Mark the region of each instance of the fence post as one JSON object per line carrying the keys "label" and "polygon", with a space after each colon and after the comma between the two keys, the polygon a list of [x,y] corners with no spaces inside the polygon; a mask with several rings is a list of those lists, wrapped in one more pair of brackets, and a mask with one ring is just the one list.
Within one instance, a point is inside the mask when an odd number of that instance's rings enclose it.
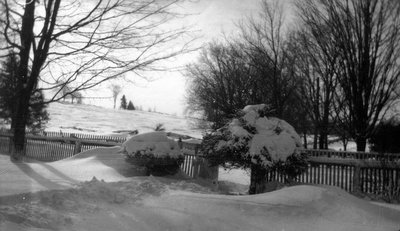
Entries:
{"label": "fence post", "polygon": [[193,163],[193,178],[196,179],[199,177],[199,169],[200,161],[198,155],[198,145],[196,145],[195,148],[195,157]]}
{"label": "fence post", "polygon": [[24,146],[22,155],[24,156],[22,157],[26,157],[27,156],[27,152],[25,151],[27,151],[28,141],[27,137],[25,137],[24,142]]}
{"label": "fence post", "polygon": [[81,152],[81,149],[82,145],[81,141],[75,141],[74,154],[75,155]]}
{"label": "fence post", "polygon": [[13,143],[13,136],[10,136],[9,139],[9,143],[8,152],[11,156],[12,153],[14,144]]}
{"label": "fence post", "polygon": [[361,193],[361,167],[359,163],[356,163],[354,170],[353,181],[353,191],[355,195],[360,195]]}
{"label": "fence post", "polygon": [[183,147],[183,143],[181,138],[179,138],[178,141],[178,145],[181,150]]}
{"label": "fence post", "polygon": [[210,166],[208,160],[203,157],[198,155],[200,145],[196,145],[195,150],[196,161],[195,164],[195,175],[196,179],[197,177],[205,179],[209,181],[213,184],[214,189],[218,189],[218,184],[219,166]]}

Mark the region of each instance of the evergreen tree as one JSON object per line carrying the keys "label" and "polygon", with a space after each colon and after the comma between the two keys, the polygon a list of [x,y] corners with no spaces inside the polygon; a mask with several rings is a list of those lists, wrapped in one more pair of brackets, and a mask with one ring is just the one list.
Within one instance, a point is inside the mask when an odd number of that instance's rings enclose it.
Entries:
{"label": "evergreen tree", "polygon": [[222,166],[225,168],[238,168],[251,169],[249,194],[265,193],[267,189],[267,182],[275,181],[275,174],[267,174],[277,172],[288,185],[295,181],[296,177],[300,175],[307,170],[308,163],[306,154],[299,151],[301,144],[300,138],[292,126],[285,121],[268,115],[272,114],[268,106],[262,104],[260,105],[251,105],[247,106],[236,115],[235,118],[227,122],[224,126],[205,135],[202,140],[201,151],[211,166]]}
{"label": "evergreen tree", "polygon": [[[19,62],[17,55],[11,51],[6,60],[1,64],[0,75],[0,116],[6,123],[10,123],[12,117],[15,112],[15,106],[17,90],[17,74]],[[46,110],[46,106],[43,102],[44,100],[42,92],[38,90],[34,90],[32,93],[29,105],[29,112],[27,124],[27,127],[34,131],[42,129],[49,119],[48,113]],[[13,129],[13,125],[11,123],[11,129]]]}
{"label": "evergreen tree", "polygon": [[127,109],[127,103],[125,95],[123,95],[121,99],[121,103],[120,108],[123,109]]}
{"label": "evergreen tree", "polygon": [[127,107],[127,110],[135,110],[135,108],[132,102],[130,100],[129,103]]}

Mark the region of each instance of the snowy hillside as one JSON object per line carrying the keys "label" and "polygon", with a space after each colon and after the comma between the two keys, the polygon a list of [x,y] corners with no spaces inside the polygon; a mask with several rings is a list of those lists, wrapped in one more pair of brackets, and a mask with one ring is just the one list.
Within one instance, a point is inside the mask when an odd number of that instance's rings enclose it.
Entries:
{"label": "snowy hillside", "polygon": [[[53,103],[49,105],[48,111],[50,115],[50,120],[46,127],[46,131],[77,133],[83,133],[105,135],[126,135],[127,132],[120,132],[122,131],[137,130],[141,133],[153,131],[157,124],[162,123],[168,132],[173,132],[179,134],[191,136],[197,138],[202,138],[203,130],[197,129],[195,125],[198,121],[194,119],[159,113],[140,111],[117,110],[90,105],[82,105],[63,103]],[[341,142],[329,143],[329,148],[336,150],[343,150],[343,146]],[[348,151],[356,151],[355,142],[350,141],[348,145]],[[311,137],[309,143],[313,142]]]}
{"label": "snowy hillside", "polygon": [[158,113],[139,111],[117,110],[88,105],[84,105],[57,103],[53,103],[49,105],[48,111],[50,115],[50,120],[46,128],[47,131],[59,131],[75,133],[110,134],[116,134],[116,131],[127,130],[137,130],[141,133],[152,131],[159,123],[163,124],[167,131],[198,138],[202,137],[202,131],[194,128],[195,126],[196,120],[192,119],[188,119],[176,116]]}

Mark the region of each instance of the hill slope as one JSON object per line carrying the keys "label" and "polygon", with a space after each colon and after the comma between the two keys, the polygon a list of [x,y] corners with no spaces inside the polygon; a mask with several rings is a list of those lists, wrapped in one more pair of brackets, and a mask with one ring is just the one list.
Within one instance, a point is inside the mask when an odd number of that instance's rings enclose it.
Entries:
{"label": "hill slope", "polygon": [[184,118],[176,116],[158,113],[139,111],[115,110],[89,105],[84,105],[57,103],[53,103],[49,105],[48,111],[50,115],[50,120],[46,127],[46,131],[59,131],[75,133],[110,134],[114,134],[118,131],[125,130],[137,130],[141,133],[152,131],[159,123],[163,124],[167,132],[172,132],[180,134],[187,135],[198,138],[202,137],[202,131],[193,127],[197,120]]}

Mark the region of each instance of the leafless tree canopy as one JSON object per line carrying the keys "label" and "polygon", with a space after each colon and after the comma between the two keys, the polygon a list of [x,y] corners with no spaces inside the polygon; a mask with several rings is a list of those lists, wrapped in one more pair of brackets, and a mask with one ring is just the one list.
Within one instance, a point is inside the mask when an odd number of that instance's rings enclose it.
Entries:
{"label": "leafless tree canopy", "polygon": [[188,77],[190,85],[188,89],[187,96],[189,111],[194,112],[203,112],[206,119],[215,123],[216,127],[221,126],[227,118],[231,118],[240,109],[246,105],[259,101],[260,93],[254,89],[255,81],[251,73],[253,70],[249,67],[247,57],[239,44],[233,43],[227,45],[215,43],[212,43],[204,48],[198,61],[187,66],[186,71],[186,76]]}
{"label": "leafless tree canopy", "polygon": [[265,94],[268,94],[266,103],[270,104],[274,109],[278,117],[282,118],[287,106],[298,86],[298,81],[293,74],[293,68],[294,56],[290,55],[287,31],[285,27],[285,18],[284,5],[279,1],[271,1],[263,0],[261,3],[261,9],[258,17],[250,17],[240,23],[239,25],[241,32],[240,38],[246,46],[246,52],[251,59],[253,64],[261,78],[265,80],[263,84],[266,89]]}
{"label": "leafless tree canopy", "polygon": [[387,109],[396,98],[395,91],[399,83],[400,73],[400,2],[388,0],[351,0],[347,1],[333,0],[315,0],[311,1],[298,1],[299,16],[304,23],[306,29],[319,44],[329,42],[335,47],[337,52],[331,52],[326,54],[332,57],[338,53],[339,56],[337,60],[339,67],[334,70],[340,86],[340,92],[343,96],[343,100],[340,106],[342,108],[341,119],[346,125],[349,132],[356,141],[358,150],[364,150],[367,138],[371,135],[377,122],[381,119]]}
{"label": "leafless tree canopy", "polygon": [[245,19],[238,24],[239,36],[227,38],[219,43],[212,43],[204,49],[199,60],[187,67],[187,75],[191,81],[188,92],[188,103],[190,111],[204,111],[206,119],[214,122],[216,126],[224,124],[223,120],[234,116],[237,111],[249,104],[258,104],[262,103],[270,105],[272,115],[288,120],[292,123],[299,122],[299,118],[294,119],[298,114],[297,107],[299,80],[294,73],[294,65],[296,57],[292,51],[283,28],[284,21],[282,7],[277,0],[272,4],[268,1],[262,1],[260,17],[250,17]]}
{"label": "leafless tree canopy", "polygon": [[[68,85],[74,91],[89,89],[109,79],[115,78],[126,72],[131,71],[143,76],[143,71],[160,69],[160,61],[164,60],[182,53],[189,51],[187,33],[187,28],[169,25],[168,22],[174,20],[179,14],[172,9],[180,0],[167,0],[163,1],[149,0],[134,1],[122,0],[62,1],[58,0],[36,1],[27,1],[27,6],[21,1],[2,0],[0,4],[2,10],[0,18],[2,33],[0,39],[4,41],[1,45],[1,54],[5,55],[9,49],[26,52],[20,52],[22,62],[27,68],[32,70],[30,82],[41,81],[44,90],[54,89],[54,96],[51,100],[59,100],[64,94],[58,94],[57,89],[62,89],[60,83]],[[184,45],[176,46],[178,40],[185,42]],[[39,72],[41,77],[34,78]]]}
{"label": "leafless tree canopy", "polygon": [[311,32],[301,28],[300,30],[291,33],[290,42],[291,49],[296,57],[295,66],[296,71],[294,73],[302,80],[299,88],[302,99],[301,102],[303,107],[307,108],[308,115],[313,125],[311,129],[314,134],[314,148],[327,149],[328,145],[328,135],[332,130],[331,126],[335,114],[333,109],[333,105],[338,83],[336,76],[336,69],[339,68],[338,61],[338,51],[327,34],[314,35],[319,39],[315,39]]}
{"label": "leafless tree canopy", "polygon": [[116,84],[112,84],[111,83],[110,88],[112,92],[113,99],[114,105],[114,110],[116,107],[116,101],[119,94],[121,93],[122,89],[121,85]]}
{"label": "leafless tree canopy", "polygon": [[[14,141],[16,149],[22,150],[27,114],[27,105],[32,92],[36,90],[54,91],[54,95],[46,103],[60,100],[67,94],[71,95],[78,91],[92,88],[110,79],[116,78],[127,72],[133,72],[140,76],[143,71],[158,70],[160,62],[188,51],[190,40],[185,39],[188,29],[167,24],[179,15],[175,6],[181,0],[142,0],[138,1],[124,0],[92,0],[88,1],[72,0],[45,0],[41,1],[33,0],[0,0],[0,27],[2,32],[0,36],[0,56],[5,57],[10,50],[18,54],[20,62],[18,70],[18,85],[16,95],[17,101],[15,105],[16,116],[12,121],[11,127],[15,128]],[[63,86],[68,86],[71,91],[62,93]]]}

